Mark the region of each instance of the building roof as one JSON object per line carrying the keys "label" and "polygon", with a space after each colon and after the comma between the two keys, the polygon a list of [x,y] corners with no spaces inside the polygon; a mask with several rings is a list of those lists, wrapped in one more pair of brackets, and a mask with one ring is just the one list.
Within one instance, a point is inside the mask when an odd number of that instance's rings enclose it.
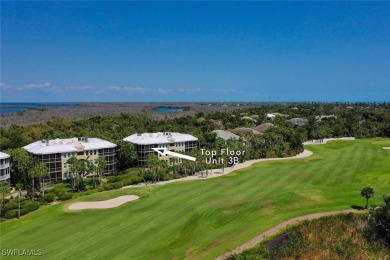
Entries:
{"label": "building roof", "polygon": [[261,134],[261,133],[251,128],[247,128],[241,127],[242,128],[229,129],[230,132],[232,132],[236,134],[246,134],[244,133],[251,134]]}
{"label": "building roof", "polygon": [[266,113],[266,117],[271,118],[275,118],[276,116],[287,117],[288,115],[275,112],[276,113]]}
{"label": "building roof", "polygon": [[248,120],[253,121],[251,122],[255,122],[257,121],[253,118],[248,116],[245,116],[241,117],[241,119]]}
{"label": "building roof", "polygon": [[262,124],[261,124],[253,128],[252,129],[257,131],[261,133],[265,133],[268,129],[274,125],[275,124],[269,123],[264,123]]}
{"label": "building roof", "polygon": [[285,121],[288,121],[296,125],[302,126],[307,124],[306,123],[309,121],[307,119],[299,118],[292,118],[288,120]]}
{"label": "building roof", "polygon": [[2,152],[0,152],[0,159],[5,159],[10,157],[10,155]]}
{"label": "building roof", "polygon": [[97,138],[78,138],[74,137],[76,138],[63,139],[45,140],[41,140],[30,144],[23,147],[25,149],[29,152],[35,154],[50,154],[57,153],[74,152],[86,150],[93,150],[107,148],[113,148],[117,145],[108,141]]}
{"label": "building roof", "polygon": [[185,134],[173,132],[159,132],[157,133],[152,133],[134,134],[127,137],[122,140],[127,141],[139,145],[158,144],[162,144],[176,142],[197,141],[199,139],[189,134]]}
{"label": "building roof", "polygon": [[210,119],[210,123],[211,121],[214,125],[219,126],[223,126],[223,122],[220,120],[218,120]]}
{"label": "building roof", "polygon": [[212,132],[216,133],[217,138],[222,138],[220,139],[227,140],[232,139],[239,140],[240,137],[239,136],[228,131],[220,130],[215,130]]}
{"label": "building roof", "polygon": [[323,119],[332,118],[336,118],[337,120],[337,116],[336,116],[332,114],[333,115],[327,115],[315,116],[315,119],[319,121],[321,121]]}

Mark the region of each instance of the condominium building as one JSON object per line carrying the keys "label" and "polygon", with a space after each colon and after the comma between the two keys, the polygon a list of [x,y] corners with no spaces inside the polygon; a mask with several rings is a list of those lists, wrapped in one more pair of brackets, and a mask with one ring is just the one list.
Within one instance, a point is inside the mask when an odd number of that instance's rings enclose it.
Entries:
{"label": "condominium building", "polygon": [[[165,148],[170,151],[177,152],[187,152],[195,148],[198,148],[198,138],[188,134],[177,133],[171,132],[160,132],[156,133],[152,133],[134,134],[127,137],[122,140],[135,144],[138,155],[138,162],[140,166],[147,166],[148,155],[151,153],[156,153],[152,148]],[[167,161],[168,165],[173,165],[182,162],[182,159],[168,155],[164,156],[160,154],[158,154],[160,160],[164,160]]]}
{"label": "condominium building", "polygon": [[107,164],[102,174],[109,174],[114,172],[116,161],[115,157],[116,149],[116,144],[110,142],[102,139],[94,138],[79,137],[79,138],[44,140],[38,141],[22,147],[27,150],[29,154],[48,166],[50,177],[44,180],[51,182],[58,182],[70,178],[72,175],[68,161],[70,158],[75,157],[78,159],[86,159],[91,161],[96,164],[97,159],[101,156],[103,156],[107,162]]}
{"label": "condominium building", "polygon": [[7,181],[9,184],[10,182],[10,155],[6,154],[7,153],[0,152],[0,181]]}

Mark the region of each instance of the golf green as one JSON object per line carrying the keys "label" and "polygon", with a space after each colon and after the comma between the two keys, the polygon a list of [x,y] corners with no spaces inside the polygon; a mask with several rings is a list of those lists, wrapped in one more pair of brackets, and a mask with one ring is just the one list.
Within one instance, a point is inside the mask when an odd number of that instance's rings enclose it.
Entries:
{"label": "golf green", "polygon": [[[354,206],[365,206],[365,199],[360,196],[360,190],[367,185],[373,187],[376,195],[370,200],[370,204],[380,204],[382,195],[390,192],[390,151],[381,147],[390,146],[390,139],[377,138],[348,141],[332,141],[323,145],[315,145],[304,147],[315,154],[307,158],[279,161],[261,162],[249,168],[233,172],[225,176],[199,181],[179,182],[161,186],[126,189],[98,193],[58,204],[42,208],[18,220],[7,221],[1,224],[1,250],[8,249],[25,249],[42,250],[42,259],[212,259],[244,243],[277,223],[301,215],[319,212],[348,209]],[[77,201],[104,200],[127,194],[139,195],[140,199],[111,209],[70,212],[64,210],[67,204]]]}

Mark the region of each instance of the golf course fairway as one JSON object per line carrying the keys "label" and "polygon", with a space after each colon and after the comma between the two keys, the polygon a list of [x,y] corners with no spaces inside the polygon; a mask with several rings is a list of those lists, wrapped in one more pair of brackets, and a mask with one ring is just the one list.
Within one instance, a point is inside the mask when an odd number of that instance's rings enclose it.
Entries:
{"label": "golf course fairway", "polygon": [[[375,189],[375,197],[370,200],[370,204],[379,204],[382,200],[382,195],[390,193],[390,151],[382,148],[390,146],[390,139],[375,138],[350,141],[332,141],[326,144],[306,146],[305,149],[312,151],[313,155],[307,158],[279,161],[262,162],[242,170],[235,171],[225,176],[201,181],[178,182],[167,185],[126,189],[97,193],[42,208],[18,220],[11,220],[1,223],[1,249],[15,249],[42,250],[42,259],[212,259],[242,244],[271,227],[285,220],[306,214],[337,210],[349,209],[353,206],[365,206],[365,199],[360,196],[360,190],[367,185]],[[78,201],[94,201],[111,199],[122,195],[136,195],[141,198],[112,209],[88,210],[73,212],[66,211],[66,205]],[[2,259],[13,258],[2,256]]]}

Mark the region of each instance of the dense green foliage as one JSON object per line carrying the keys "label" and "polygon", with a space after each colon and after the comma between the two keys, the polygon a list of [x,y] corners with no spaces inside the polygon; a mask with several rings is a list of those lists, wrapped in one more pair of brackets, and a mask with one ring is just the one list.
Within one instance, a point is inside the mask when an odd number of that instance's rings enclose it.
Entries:
{"label": "dense green foliage", "polygon": [[[117,154],[117,170],[121,172],[137,164],[137,154],[133,145],[123,141],[124,137],[135,133],[165,131],[173,131],[189,133],[199,138],[201,148],[210,149],[232,148],[246,151],[245,155],[240,160],[244,160],[271,157],[283,157],[295,155],[303,150],[302,141],[315,138],[350,136],[361,137],[390,136],[390,106],[386,104],[330,104],[314,103],[306,104],[302,103],[291,105],[277,104],[260,106],[256,108],[245,108],[232,112],[211,112],[207,114],[199,113],[195,116],[188,116],[171,119],[155,120],[143,114],[123,114],[106,116],[95,116],[78,120],[54,119],[44,124],[25,126],[14,125],[8,128],[0,128],[0,147],[11,154],[11,184],[21,183],[25,189],[30,189],[34,179],[27,173],[35,164],[21,147],[35,141],[42,139],[68,138],[77,136],[98,137],[114,142],[118,145]],[[271,121],[264,116],[270,112],[276,112],[288,115],[288,117],[277,116],[272,122],[276,125],[271,128],[263,135],[244,135],[243,139],[226,143],[216,137],[212,130],[219,129],[229,129],[237,127],[252,127],[263,122]],[[309,120],[306,126],[298,126],[286,121],[286,118],[301,117]],[[80,178],[74,177],[74,185],[77,190],[82,190]],[[188,170],[179,169],[175,174],[187,175]],[[334,117],[319,119],[314,116],[335,115]],[[198,165],[198,169],[206,169],[212,166]],[[245,120],[249,116],[254,116],[254,120]],[[201,116],[203,120],[198,120]],[[244,139],[246,144],[242,144]]]}
{"label": "dense green foliage", "polygon": [[374,230],[373,235],[376,237],[380,237],[378,238],[383,240],[390,248],[390,195],[385,195],[384,198],[384,202],[382,205],[378,206],[373,206],[370,210],[370,220]]}
{"label": "dense green foliage", "polygon": [[[6,199],[4,217],[9,219],[18,217],[19,204],[18,199]],[[30,212],[37,210],[39,208],[39,204],[38,202],[21,198],[20,201],[20,216],[26,215]]]}
{"label": "dense green foliage", "polygon": [[[358,195],[362,187],[369,186],[375,188],[376,196],[370,200],[370,204],[380,204],[382,195],[388,193],[390,185],[390,173],[388,169],[389,151],[381,148],[390,145],[390,139],[377,138],[351,141],[333,141],[323,145],[305,147],[314,153],[310,158],[263,162],[246,169],[236,171],[224,176],[199,181],[179,182],[161,186],[150,186],[95,193],[88,196],[79,197],[74,200],[42,208],[17,221],[5,222],[1,224],[2,248],[41,248],[46,259],[61,259],[69,257],[83,259],[124,259],[181,259],[185,258],[200,259],[212,259],[244,243],[273,226],[285,220],[311,213],[348,209],[355,205],[364,206],[365,201]],[[140,199],[112,209],[75,212],[63,211],[69,203],[77,201],[93,201],[110,199],[127,194],[139,195]]]}
{"label": "dense green foliage", "polygon": [[298,225],[290,228],[285,232],[287,235],[286,239],[270,252],[266,246],[266,242],[261,243],[254,248],[246,250],[238,255],[233,255],[227,259],[231,260],[258,259],[385,259],[390,253],[390,249],[383,244],[378,239],[374,240],[369,240],[366,235],[368,224],[367,216],[358,214],[341,214],[336,216],[331,216],[309,221],[305,221]]}

